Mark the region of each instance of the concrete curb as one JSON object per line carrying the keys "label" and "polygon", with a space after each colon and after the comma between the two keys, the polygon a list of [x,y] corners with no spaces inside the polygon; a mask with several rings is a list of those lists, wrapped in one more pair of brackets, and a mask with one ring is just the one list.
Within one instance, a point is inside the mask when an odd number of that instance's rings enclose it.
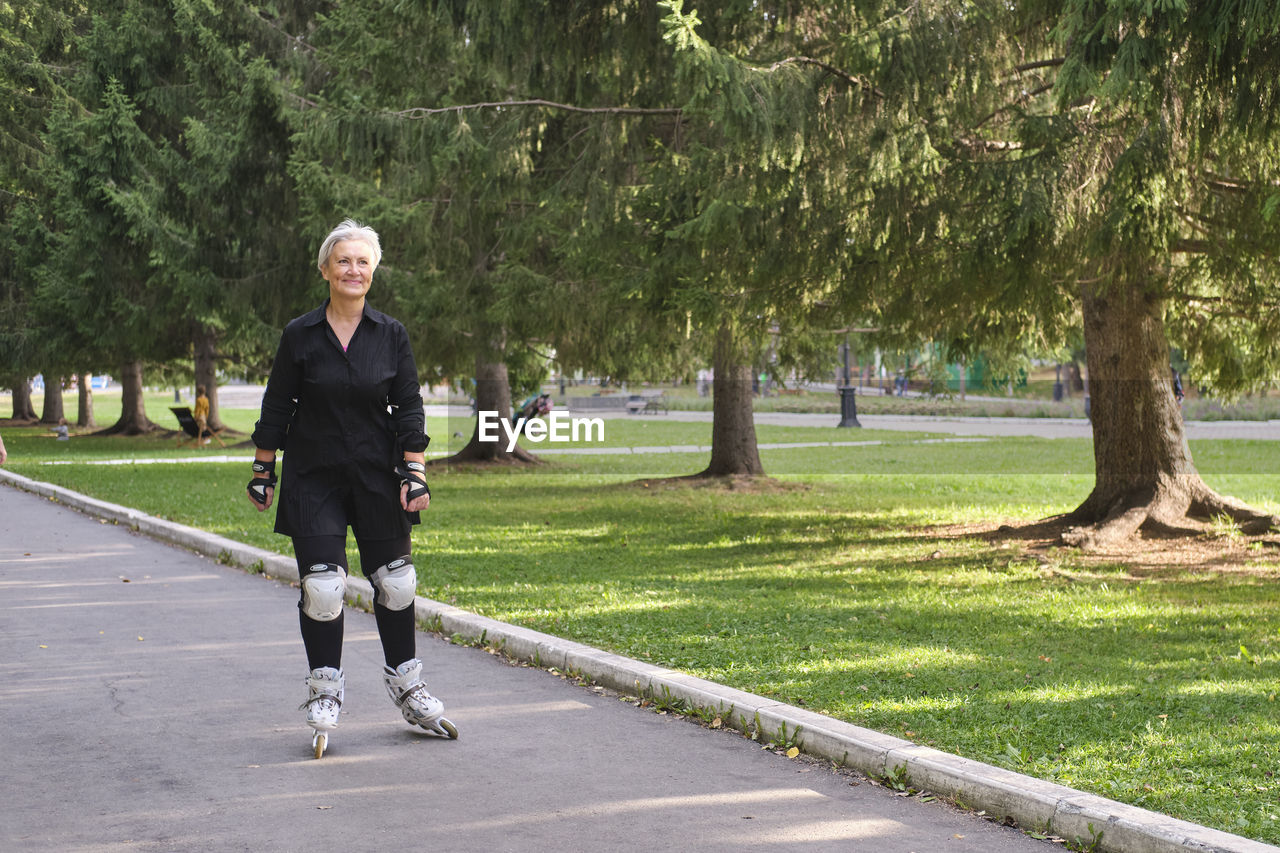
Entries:
{"label": "concrete curb", "polygon": [[[578,675],[615,690],[715,712],[727,726],[768,739],[793,742],[804,752],[876,777],[897,776],[914,786],[997,816],[1011,817],[1019,826],[1087,844],[1097,840],[1096,850],[1120,853],[1262,853],[1280,848],[1156,813],[943,752],[673,670],[616,655],[585,645],[492,619],[419,596],[416,605],[417,620],[440,631],[497,648],[516,659]],[[296,566],[290,558],[0,469],[0,481],[88,514],[210,557],[221,563],[293,583],[298,581]],[[372,588],[364,578],[349,577],[346,598],[356,606],[372,601]]]}

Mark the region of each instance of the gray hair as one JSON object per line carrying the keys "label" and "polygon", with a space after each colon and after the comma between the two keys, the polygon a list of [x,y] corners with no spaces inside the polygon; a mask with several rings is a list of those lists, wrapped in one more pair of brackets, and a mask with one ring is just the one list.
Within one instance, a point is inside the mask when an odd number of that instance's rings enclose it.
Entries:
{"label": "gray hair", "polygon": [[349,218],[344,220],[330,232],[320,247],[318,254],[317,267],[322,273],[335,245],[339,242],[349,240],[356,240],[365,242],[372,251],[375,268],[380,262],[382,253],[378,233],[370,227],[359,224],[353,219]]}

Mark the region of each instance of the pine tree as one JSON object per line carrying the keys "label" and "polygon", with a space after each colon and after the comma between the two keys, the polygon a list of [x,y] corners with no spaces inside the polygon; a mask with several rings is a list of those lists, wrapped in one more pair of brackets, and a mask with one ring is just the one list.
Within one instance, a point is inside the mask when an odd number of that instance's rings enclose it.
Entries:
{"label": "pine tree", "polygon": [[[618,201],[602,192],[606,173],[632,163],[598,153],[636,145],[628,128],[648,115],[611,112],[607,107],[586,116],[554,106],[571,92],[588,104],[625,104],[618,75],[601,77],[589,45],[618,31],[591,25],[617,13],[612,4],[594,4],[567,17],[557,4],[488,4],[438,2],[408,6],[371,1],[343,3],[311,40],[329,73],[326,86],[314,96],[323,109],[312,111],[295,173],[312,201],[312,222],[352,212],[374,223],[385,239],[386,252],[371,299],[392,308],[409,325],[420,367],[430,380],[474,376],[477,408],[510,415],[512,387],[537,385],[553,352],[563,369],[584,366],[625,375],[654,360],[636,316],[601,295],[619,292],[620,284],[568,248],[570,236],[611,220],[593,213]],[[478,429],[456,460],[532,461],[526,451],[479,441]],[[509,105],[511,92],[535,90],[539,97]],[[358,49],[361,63],[346,61]]]}
{"label": "pine tree", "polygon": [[34,273],[43,257],[38,224],[33,218],[33,204],[41,197],[40,171],[46,151],[40,130],[54,105],[68,100],[63,59],[75,27],[77,3],[50,0],[29,4],[6,4],[0,7],[0,386],[13,388],[13,418],[20,420],[35,420],[28,377],[56,363],[48,341],[38,333],[32,312],[36,279]]}
{"label": "pine tree", "polygon": [[[552,343],[561,362],[627,376],[678,364],[698,347],[718,361],[711,475],[762,474],[751,415],[751,374],[773,329],[782,329],[781,365],[812,359],[814,318],[831,327],[824,302],[834,280],[807,235],[814,211],[811,166],[797,145],[794,123],[805,117],[782,102],[780,87],[769,87],[763,119],[737,103],[723,107],[695,73],[672,74],[671,49],[662,39],[664,8],[647,2],[560,4],[469,3],[458,0],[415,8],[347,5],[337,31],[353,35],[369,21],[420,46],[431,67],[418,68],[381,38],[347,35],[372,62],[334,83],[352,114],[342,133],[328,129],[330,148],[377,172],[379,193],[402,193],[415,200],[427,236],[405,306],[433,331],[426,345],[454,353],[478,353],[477,375],[539,341]],[[749,2],[727,5],[718,30],[750,43],[770,28]],[[772,135],[762,151],[743,124]],[[709,72],[743,76],[728,62]],[[406,130],[405,120],[422,122],[421,130]]]}
{"label": "pine tree", "polygon": [[[1061,343],[1083,317],[1093,415],[1096,488],[1067,521],[1083,526],[1065,533],[1067,541],[1096,546],[1123,539],[1142,526],[1181,531],[1196,529],[1190,518],[1224,513],[1252,530],[1276,521],[1211,491],[1195,471],[1170,385],[1169,334],[1182,347],[1202,384],[1226,393],[1243,391],[1273,376],[1280,357],[1280,331],[1272,309],[1280,299],[1273,251],[1277,195],[1275,113],[1280,12],[1253,4],[1187,2],[1156,12],[1140,1],[1096,0],[1015,4],[927,1],[898,6],[867,2],[839,9],[821,4],[780,4],[776,21],[813,79],[857,81],[862,104],[840,115],[820,88],[793,87],[793,101],[828,124],[805,143],[840,135],[841,187],[828,197],[825,220],[845,244],[828,243],[845,279],[841,294],[847,306],[870,308],[885,340],[938,339],[952,356],[1000,355]],[[696,19],[675,2],[672,15],[689,34],[683,49],[729,61],[736,52],[699,39]],[[722,85],[719,96],[761,113],[749,96],[765,70]]]}
{"label": "pine tree", "polygon": [[187,0],[146,0],[142,2],[97,4],[91,12],[71,3],[59,65],[60,98],[50,98],[29,116],[32,136],[40,143],[39,186],[22,200],[10,236],[39,282],[26,306],[38,352],[54,352],[78,372],[115,363],[126,395],[122,418],[108,433],[154,430],[142,404],[143,365],[165,363],[195,351],[197,382],[209,388],[212,423],[218,425],[215,360],[237,361],[251,371],[272,352],[279,327],[296,309],[310,254],[294,231],[298,198],[286,173],[291,131],[284,103],[289,82],[304,75],[293,60],[295,44],[283,24],[305,25],[305,19],[283,2],[254,6],[236,2],[215,7]]}

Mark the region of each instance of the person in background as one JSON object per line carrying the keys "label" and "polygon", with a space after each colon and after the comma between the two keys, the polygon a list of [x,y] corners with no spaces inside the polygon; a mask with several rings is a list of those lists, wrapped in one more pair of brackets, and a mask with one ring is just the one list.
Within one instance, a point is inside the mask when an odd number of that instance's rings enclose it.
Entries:
{"label": "person in background", "polygon": [[196,391],[196,397],[193,410],[193,416],[198,428],[198,435],[202,443],[206,444],[210,443],[211,439],[204,437],[207,430],[208,418],[210,411],[210,405],[205,386],[197,384]]}

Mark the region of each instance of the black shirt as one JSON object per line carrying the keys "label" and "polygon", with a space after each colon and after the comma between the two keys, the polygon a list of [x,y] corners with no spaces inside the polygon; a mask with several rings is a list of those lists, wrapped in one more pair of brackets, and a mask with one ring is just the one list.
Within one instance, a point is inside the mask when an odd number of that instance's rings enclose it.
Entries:
{"label": "black shirt", "polygon": [[419,520],[418,513],[404,513],[399,504],[399,479],[392,471],[406,452],[422,452],[428,444],[418,375],[407,333],[402,323],[365,305],[362,318],[345,352],[324,316],[328,303],[292,321],[284,329],[263,399],[261,414],[252,438],[258,448],[285,451],[277,501],[276,531],[290,536],[343,535],[350,524],[359,538],[379,539],[403,536]]}

